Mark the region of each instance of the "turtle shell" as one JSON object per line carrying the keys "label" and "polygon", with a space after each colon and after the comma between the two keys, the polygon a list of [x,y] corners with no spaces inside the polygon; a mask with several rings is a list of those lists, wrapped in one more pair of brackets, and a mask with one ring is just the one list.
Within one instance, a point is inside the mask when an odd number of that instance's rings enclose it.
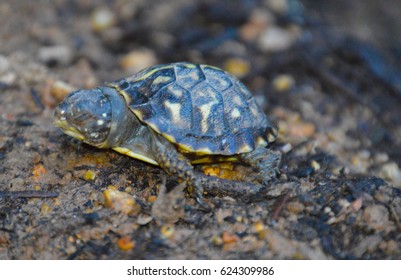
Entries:
{"label": "turtle shell", "polygon": [[231,155],[253,151],[257,146],[265,146],[275,138],[275,134],[264,112],[260,109],[252,95],[238,79],[221,69],[212,66],[183,63],[159,65],[143,70],[131,77],[112,82],[108,86],[116,88],[119,93],[123,95],[129,107],[139,120],[161,134],[169,141],[177,145],[182,152],[190,152],[198,154],[206,154]]}

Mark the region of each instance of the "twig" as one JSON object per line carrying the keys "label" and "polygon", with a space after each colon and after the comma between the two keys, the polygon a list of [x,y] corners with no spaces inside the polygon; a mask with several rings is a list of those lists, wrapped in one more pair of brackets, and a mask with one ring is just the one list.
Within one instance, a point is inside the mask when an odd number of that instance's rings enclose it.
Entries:
{"label": "twig", "polygon": [[286,192],[285,192],[279,200],[275,203],[274,207],[274,211],[271,218],[274,221],[276,221],[280,215],[283,209],[290,197],[290,192],[288,191]]}
{"label": "twig", "polygon": [[51,198],[58,197],[58,193],[53,192],[49,191],[39,191],[31,190],[29,191],[4,191],[0,192],[0,198],[47,198]]}

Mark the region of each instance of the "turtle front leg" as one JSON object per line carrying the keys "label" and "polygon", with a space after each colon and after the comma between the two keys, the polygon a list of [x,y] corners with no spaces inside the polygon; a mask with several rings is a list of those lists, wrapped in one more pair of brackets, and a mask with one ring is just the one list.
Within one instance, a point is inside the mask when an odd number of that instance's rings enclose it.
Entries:
{"label": "turtle front leg", "polygon": [[244,162],[248,164],[252,167],[258,172],[257,179],[261,184],[266,185],[270,181],[277,175],[279,171],[279,167],[281,160],[281,155],[279,152],[268,149],[263,147],[259,147],[253,151],[239,155],[240,159]]}
{"label": "turtle front leg", "polygon": [[173,144],[169,142],[163,137],[152,131],[151,132],[152,136],[152,140],[151,147],[157,162],[169,175],[176,175],[180,179],[186,181],[187,187],[192,188],[195,192],[196,199],[200,206],[204,207],[205,209],[209,209],[208,205],[203,201],[203,189],[200,178],[195,173],[193,167],[190,162],[187,158],[177,151]]}

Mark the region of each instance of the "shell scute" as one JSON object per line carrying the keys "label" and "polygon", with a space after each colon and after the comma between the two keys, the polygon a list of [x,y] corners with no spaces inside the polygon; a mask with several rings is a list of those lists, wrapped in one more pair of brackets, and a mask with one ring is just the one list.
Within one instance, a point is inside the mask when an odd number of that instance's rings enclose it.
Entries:
{"label": "shell scute", "polygon": [[132,77],[112,83],[127,100],[127,104],[136,116],[143,122],[175,144],[184,152],[192,152],[202,154],[213,154],[230,155],[252,151],[257,145],[264,145],[269,142],[267,131],[272,129],[264,113],[258,106],[252,95],[240,81],[230,74],[216,67],[186,63],[173,63],[175,64],[159,65],[142,71]]}
{"label": "shell scute", "polygon": [[227,73],[220,69],[220,70],[215,67],[208,66],[206,65],[202,65],[201,67],[206,77],[210,84],[220,91],[224,91],[228,89],[233,86],[233,80],[229,75],[228,77]]}
{"label": "shell scute", "polygon": [[188,67],[188,64],[178,64],[175,68],[175,74],[177,78],[177,83],[182,87],[188,90],[190,90],[199,84],[206,80],[206,78],[200,66],[192,64],[196,67]]}

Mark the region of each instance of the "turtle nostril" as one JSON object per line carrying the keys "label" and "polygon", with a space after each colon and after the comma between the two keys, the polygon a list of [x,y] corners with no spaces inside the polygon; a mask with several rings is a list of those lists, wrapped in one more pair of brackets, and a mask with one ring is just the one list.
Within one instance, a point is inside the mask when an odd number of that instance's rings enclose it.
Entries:
{"label": "turtle nostril", "polygon": [[62,106],[65,104],[60,104],[55,110],[54,115],[55,119],[56,119],[60,120],[65,119],[66,110],[65,107],[67,106]]}

